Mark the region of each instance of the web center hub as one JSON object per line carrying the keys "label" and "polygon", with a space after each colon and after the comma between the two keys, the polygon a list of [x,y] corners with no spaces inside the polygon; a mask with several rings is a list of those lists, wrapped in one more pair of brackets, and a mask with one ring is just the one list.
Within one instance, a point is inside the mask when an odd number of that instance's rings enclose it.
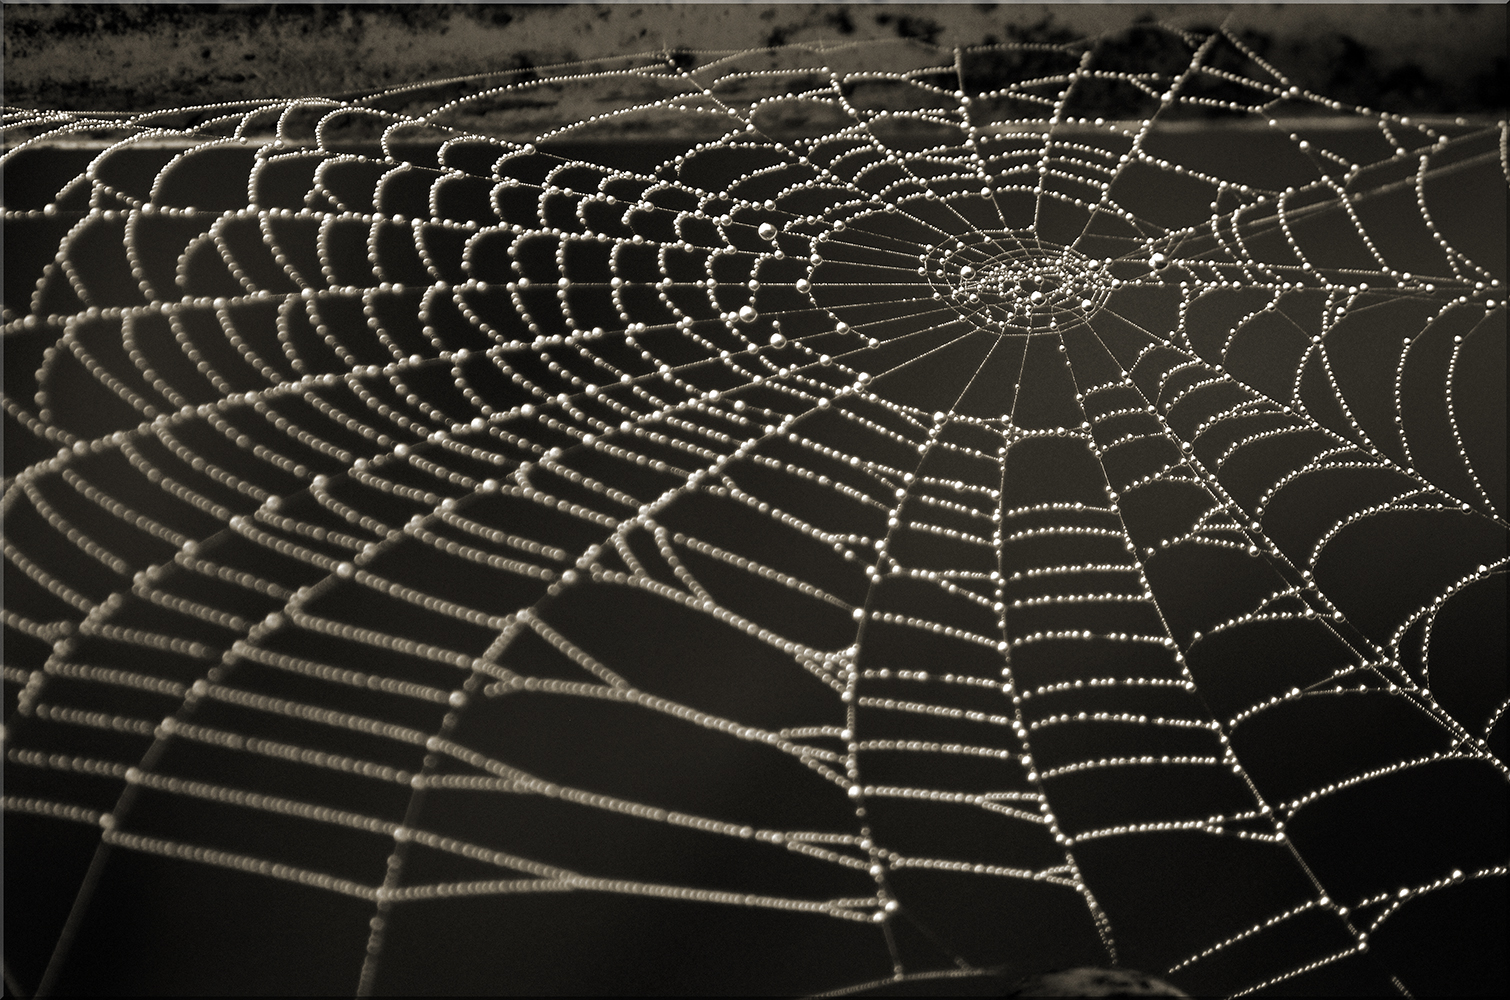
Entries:
{"label": "web center hub", "polygon": [[1070,246],[1048,242],[1026,233],[998,232],[970,241],[956,239],[926,250],[923,263],[936,297],[949,302],[964,319],[998,334],[1049,334],[1084,321],[1104,306],[1115,282],[1105,262],[1085,255]]}

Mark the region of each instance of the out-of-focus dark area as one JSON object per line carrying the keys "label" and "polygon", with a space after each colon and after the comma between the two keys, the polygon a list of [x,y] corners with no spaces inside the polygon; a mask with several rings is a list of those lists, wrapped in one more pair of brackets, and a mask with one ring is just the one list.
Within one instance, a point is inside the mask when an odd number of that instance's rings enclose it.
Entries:
{"label": "out-of-focus dark area", "polygon": [[[1495,113],[1507,107],[1505,4],[649,4],[5,4],[3,98],[9,107],[109,111],[133,111],[269,97],[346,94],[447,77],[514,71],[649,51],[705,51],[902,37],[950,48],[1014,42],[1060,42],[1101,35],[1132,62],[1144,65],[1161,57],[1147,45],[1170,45],[1169,35],[1126,31],[1141,22],[1195,30],[1224,25],[1253,50],[1304,87],[1337,100],[1400,113]],[[551,107],[552,114],[593,114],[589,96],[576,108]]]}

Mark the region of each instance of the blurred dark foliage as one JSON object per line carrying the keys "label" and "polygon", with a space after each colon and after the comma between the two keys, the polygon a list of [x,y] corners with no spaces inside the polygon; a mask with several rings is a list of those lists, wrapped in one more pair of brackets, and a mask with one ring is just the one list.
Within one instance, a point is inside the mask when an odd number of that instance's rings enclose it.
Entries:
{"label": "blurred dark foliage", "polygon": [[[672,38],[695,30],[683,18],[712,17],[710,5],[621,8],[604,5],[571,14],[582,22],[570,31],[563,21],[553,51],[517,50],[487,57],[461,56],[450,42],[463,33],[523,30],[542,15],[541,5],[475,4],[6,4],[4,17],[5,95],[10,106],[104,111],[149,110],[182,105],[310,93],[348,93],[418,80],[515,69],[583,57],[587,26],[597,28],[597,43],[637,25],[644,50],[698,48]],[[1421,58],[1368,43],[1365,20],[1408,15],[1361,4],[1356,15],[1333,11],[1328,30],[1301,29],[1299,21],[1237,32],[1244,44],[1304,88],[1344,102],[1401,113],[1490,113],[1506,109],[1507,79],[1505,47],[1484,46],[1481,32],[1465,32],[1454,43],[1458,58],[1443,58],[1443,30],[1423,30]],[[968,57],[969,82],[984,89],[1062,70],[1084,35],[1051,12],[1032,23],[1016,23],[1012,5],[874,5],[792,5],[768,7],[758,15],[759,33],[741,38],[735,21],[695,29],[718,38],[718,48],[773,46],[817,40],[899,37],[937,45],[991,46],[1001,43],[1071,47],[1068,49],[975,50]],[[1192,49],[1177,35],[1155,29],[1147,12],[1128,31],[1113,30],[1083,44],[1096,46],[1098,68],[1128,71],[1177,70],[1188,63]],[[1140,110],[1123,85],[1087,80],[1077,98],[1081,113],[1123,116]],[[145,68],[124,56],[118,69],[101,60],[111,45],[123,42],[164,55],[160,65]],[[330,58],[305,62],[290,54],[311,36],[330,46]],[[407,51],[388,54],[368,44],[382,31],[408,38]],[[1456,9],[1410,7],[1409,15],[1430,26]],[[1503,32],[1503,18],[1475,16],[1485,30]],[[967,38],[966,25],[994,24],[1002,27]],[[1185,34],[1192,46],[1210,26],[1195,25]]]}

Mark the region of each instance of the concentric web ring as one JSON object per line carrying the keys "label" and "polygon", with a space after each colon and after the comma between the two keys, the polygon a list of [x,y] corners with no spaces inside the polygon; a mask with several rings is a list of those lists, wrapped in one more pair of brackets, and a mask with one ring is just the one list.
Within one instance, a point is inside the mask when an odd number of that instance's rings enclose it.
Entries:
{"label": "concentric web ring", "polygon": [[[1504,905],[1504,269],[1505,123],[1408,119],[1307,94],[1230,36],[1162,33],[1166,54],[1132,69],[1104,57],[1102,40],[964,51],[891,43],[635,58],[331,99],[260,101],[129,116],[7,112],[5,382],[7,892],[34,912],[6,959],[22,988],[260,989],[380,992],[811,991],[1115,963],[1163,974],[1193,993],[1443,991],[1496,981]],[[622,101],[522,143],[494,137],[497,116],[583,92]]]}

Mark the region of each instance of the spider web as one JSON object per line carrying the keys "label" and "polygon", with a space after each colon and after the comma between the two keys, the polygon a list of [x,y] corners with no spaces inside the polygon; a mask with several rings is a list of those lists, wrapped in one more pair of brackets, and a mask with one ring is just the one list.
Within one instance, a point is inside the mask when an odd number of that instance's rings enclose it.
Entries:
{"label": "spider web", "polygon": [[[132,115],[6,112],[6,887],[36,914],[7,944],[9,971],[25,988],[86,989],[92,975],[173,989],[809,991],[1081,964],[1138,966],[1200,993],[1431,991],[1503,975],[1504,739],[1504,123],[1409,119],[1306,93],[1229,35],[1144,31],[1160,44],[1132,65],[1100,41],[946,51],[909,42],[636,57],[332,99],[260,101]],[[498,122],[555,115],[530,143],[495,138]]]}

